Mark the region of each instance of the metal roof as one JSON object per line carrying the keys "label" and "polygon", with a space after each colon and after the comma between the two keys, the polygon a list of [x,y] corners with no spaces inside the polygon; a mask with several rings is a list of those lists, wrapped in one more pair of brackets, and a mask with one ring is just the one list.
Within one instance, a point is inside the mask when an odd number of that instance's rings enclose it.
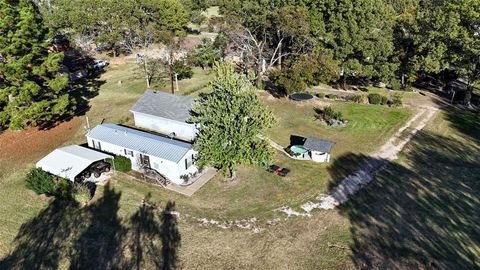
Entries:
{"label": "metal roof", "polygon": [[329,153],[331,149],[335,144],[336,143],[320,139],[313,137],[309,137],[305,139],[303,146],[305,148],[312,151],[317,151],[325,153]]}
{"label": "metal roof", "polygon": [[141,131],[123,126],[112,124],[103,124],[97,126],[88,132],[86,136],[89,138],[113,144],[131,150],[137,151],[142,153],[178,163],[185,155],[188,151],[192,149],[192,144],[187,143],[164,137]]}
{"label": "metal roof", "polygon": [[112,156],[87,148],[76,145],[72,145],[57,149],[53,151],[36,163],[36,167],[53,174],[73,181],[75,177],[94,162],[109,158],[113,158]]}
{"label": "metal roof", "polygon": [[187,96],[176,95],[155,90],[147,89],[143,95],[139,99],[130,110],[132,112],[137,112],[173,120],[184,122],[190,117],[190,113],[194,99],[194,98]]}

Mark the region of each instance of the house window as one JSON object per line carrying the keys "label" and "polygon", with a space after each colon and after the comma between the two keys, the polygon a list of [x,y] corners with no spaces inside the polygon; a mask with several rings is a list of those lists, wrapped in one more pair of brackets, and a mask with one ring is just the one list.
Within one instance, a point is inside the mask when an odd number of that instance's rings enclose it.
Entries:
{"label": "house window", "polygon": [[134,155],[133,156],[133,151],[125,149],[124,148],[125,155],[133,157]]}

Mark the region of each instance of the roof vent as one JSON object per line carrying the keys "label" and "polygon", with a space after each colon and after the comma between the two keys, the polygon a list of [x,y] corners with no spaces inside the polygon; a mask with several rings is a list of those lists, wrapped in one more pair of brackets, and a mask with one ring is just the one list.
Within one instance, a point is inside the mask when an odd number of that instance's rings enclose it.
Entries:
{"label": "roof vent", "polygon": [[156,92],[158,91],[153,91],[154,94],[158,93]]}

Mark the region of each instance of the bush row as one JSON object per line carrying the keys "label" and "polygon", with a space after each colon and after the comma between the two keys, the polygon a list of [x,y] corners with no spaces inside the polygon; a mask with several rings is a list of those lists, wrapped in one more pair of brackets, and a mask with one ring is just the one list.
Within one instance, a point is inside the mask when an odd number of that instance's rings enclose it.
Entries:
{"label": "bush row", "polygon": [[[31,189],[33,191],[38,194],[44,194],[48,196],[53,196],[59,199],[66,200],[75,199],[79,204],[84,204],[86,199],[84,198],[88,198],[87,203],[91,198],[91,193],[89,189],[85,186],[81,184],[74,184],[70,181],[66,179],[60,177],[54,176],[49,173],[44,171],[40,168],[32,168],[27,174],[25,179],[27,188]],[[85,190],[89,191],[88,192],[88,196],[84,195],[86,194]],[[79,200],[77,199],[82,198]]]}
{"label": "bush row", "polygon": [[333,94],[316,93],[316,96],[321,99],[326,98],[333,100],[342,100],[350,102],[359,103],[365,103],[377,105],[383,105],[398,106],[402,105],[402,95],[397,93],[392,95],[390,100],[388,97],[376,93],[372,93],[367,95],[356,94],[352,94],[344,96],[340,96]]}
{"label": "bush row", "polygon": [[132,167],[131,161],[130,159],[123,156],[115,156],[115,157],[112,164],[112,161],[109,159],[106,161],[110,163],[110,164],[114,166],[115,170],[126,173],[130,171]]}

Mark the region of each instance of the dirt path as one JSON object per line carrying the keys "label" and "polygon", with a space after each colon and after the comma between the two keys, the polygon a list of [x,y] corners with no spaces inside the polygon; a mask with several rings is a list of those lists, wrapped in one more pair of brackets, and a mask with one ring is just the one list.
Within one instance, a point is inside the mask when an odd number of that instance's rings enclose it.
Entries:
{"label": "dirt path", "polygon": [[433,117],[439,109],[432,107],[418,107],[416,114],[402,127],[376,152],[371,155],[372,159],[366,162],[354,173],[343,179],[338,186],[333,189],[330,194],[320,196],[316,202],[307,202],[301,206],[303,211],[297,211],[287,206],[277,209],[277,211],[283,212],[289,216],[310,216],[310,212],[315,209],[332,209],[348,200],[350,196],[372,181],[376,172],[380,171],[389,161],[395,160],[400,152],[418,131],[422,130]]}

